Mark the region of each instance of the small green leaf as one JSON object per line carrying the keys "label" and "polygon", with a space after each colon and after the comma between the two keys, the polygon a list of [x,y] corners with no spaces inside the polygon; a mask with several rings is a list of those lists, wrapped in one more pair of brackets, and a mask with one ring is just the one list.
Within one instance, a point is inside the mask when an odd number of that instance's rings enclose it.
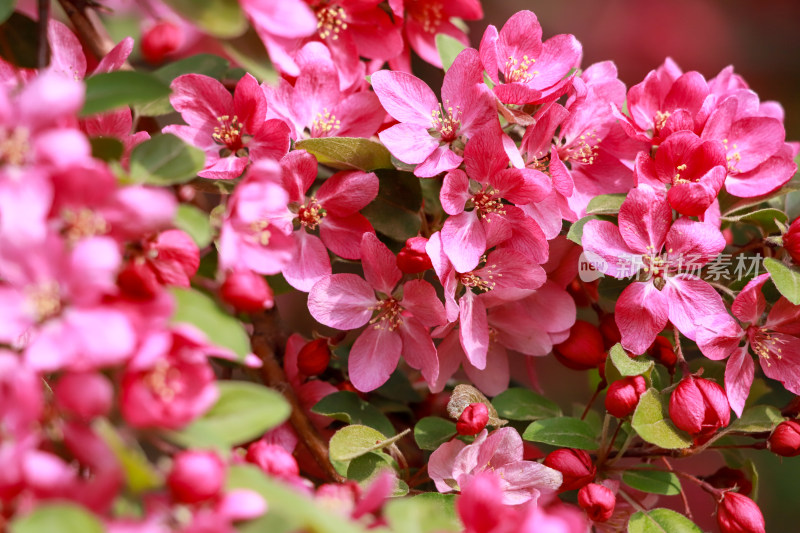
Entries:
{"label": "small green leaf", "polygon": [[746,410],[742,413],[742,417],[736,420],[729,426],[729,430],[738,432],[753,433],[769,432],[777,425],[785,420],[778,409],[772,406],[762,405],[757,405]]}
{"label": "small green leaf", "polygon": [[[652,470],[639,469],[637,470],[626,470],[623,474],[622,481],[631,487],[644,492],[666,495],[676,495],[681,493],[681,485],[679,479],[674,473],[665,471],[652,469]],[[647,467],[650,465],[639,465],[638,468]]]}
{"label": "small green leaf", "polygon": [[627,196],[627,193],[615,193],[611,194],[600,195],[595,197],[590,200],[585,211],[589,215],[613,215],[618,213],[622,204]]}
{"label": "small green leaf", "polygon": [[493,398],[492,403],[496,409],[500,417],[513,420],[531,421],[546,418],[552,418],[561,416],[562,412],[559,406],[553,402],[534,392],[528,389],[520,388],[510,388]]}
{"label": "small green leaf", "polygon": [[86,79],[86,93],[84,106],[79,115],[83,117],[134,104],[150,102],[169,95],[170,91],[169,87],[151,74],[135,71],[116,71],[97,74]]}
{"label": "small green leaf", "polygon": [[395,433],[393,426],[387,417],[371,404],[363,400],[355,393],[351,391],[338,391],[324,397],[312,408],[312,412],[323,415],[351,424],[359,424],[371,427],[385,435]]}
{"label": "small green leaf", "polygon": [[[152,72],[152,75],[165,84],[170,85],[172,81],[180,75],[192,73],[205,75],[217,79],[225,75],[228,68],[228,61],[219,56],[211,54],[198,54],[168,64]],[[146,116],[158,116],[174,112],[167,95],[146,104],[135,106],[139,115]]]}
{"label": "small green leaf", "polygon": [[176,227],[184,231],[192,238],[199,248],[204,248],[210,244],[213,236],[208,214],[201,210],[191,205],[185,204],[180,204],[177,210],[176,217],[174,222]]}
{"label": "small green leaf", "polygon": [[180,431],[167,432],[166,436],[171,440],[186,447],[197,448],[213,447],[226,452],[232,447],[260,437],[268,430],[288,419],[290,412],[289,404],[279,393],[262,385],[241,381],[217,381],[220,396],[215,405],[202,417]]}
{"label": "small green leaf", "polygon": [[120,160],[123,154],[124,149],[122,144],[118,139],[111,137],[93,137],[89,139],[91,147],[91,155],[95,158],[107,162]]}
{"label": "small green leaf", "polygon": [[102,533],[106,530],[99,519],[82,507],[72,504],[49,504],[45,503],[39,505],[30,513],[11,522],[9,529],[10,533],[41,533],[45,532],[60,533]]}
{"label": "small green leaf", "polygon": [[419,179],[408,173],[394,171],[378,172],[379,182],[379,192],[375,200],[363,209],[362,213],[372,224],[377,231],[397,241],[404,243],[408,238],[418,235],[421,227],[421,220],[419,212],[422,204],[422,194]]}
{"label": "small green leaf", "polygon": [[772,208],[766,208],[738,215],[729,215],[721,219],[728,222],[749,222],[761,227],[765,230],[766,233],[771,233],[779,231],[779,228],[775,221],[782,223],[787,222],[788,216],[782,211]]}
{"label": "small green leaf", "polygon": [[245,32],[248,26],[246,17],[237,0],[165,0],[165,2],[179,14],[212,36],[220,38],[226,38],[235,37]]}
{"label": "small green leaf", "polygon": [[460,52],[466,48],[464,44],[449,35],[442,33],[440,33],[435,36],[436,47],[442,63],[444,72],[448,70]]}
{"label": "small green leaf", "polygon": [[800,305],[800,272],[788,266],[773,258],[764,258],[764,266],[771,275],[771,278],[780,293],[794,305]]}
{"label": "small green leaf", "polygon": [[350,461],[347,470],[347,478],[367,485],[372,480],[383,470],[389,470],[394,472],[394,468],[391,457],[384,453],[380,452],[369,452]]}
{"label": "small green leaf", "polygon": [[386,438],[383,434],[372,428],[362,425],[349,425],[336,432],[330,440],[329,445],[329,454],[332,461],[349,461],[367,453],[379,450],[396,442],[410,432],[410,428],[390,438]]}
{"label": "small green leaf", "polygon": [[271,85],[277,85],[279,76],[276,70],[272,67],[268,53],[262,41],[255,30],[251,26],[244,34],[232,39],[221,41],[222,46],[225,51],[235,62],[243,67],[260,81],[269,83]]}
{"label": "small green leaf", "polygon": [[414,426],[414,437],[419,447],[424,450],[435,450],[442,444],[451,439],[456,433],[456,425],[451,421],[438,417],[424,417]]}
{"label": "small green leaf", "polygon": [[157,470],[153,467],[136,441],[129,443],[125,442],[113,425],[103,418],[98,418],[92,424],[92,428],[104,441],[117,459],[125,474],[128,489],[135,494],[137,494],[158,488],[163,484],[163,480]]}
{"label": "small green leaf", "polygon": [[426,492],[410,498],[391,500],[384,508],[384,514],[392,531],[399,533],[424,533],[455,532],[462,531],[463,527],[458,518],[455,508],[455,495],[449,494],[441,494],[434,492]]}
{"label": "small green leaf", "polygon": [[12,14],[15,8],[16,4],[16,0],[3,0],[0,4],[0,23],[5,22]]}
{"label": "small green leaf", "polygon": [[633,376],[645,374],[654,367],[654,362],[645,356],[633,358],[629,357],[626,351],[622,347],[620,343],[613,346],[609,352],[609,358],[606,364],[610,361],[622,376]]}
{"label": "small green leaf", "polygon": [[201,150],[184,142],[176,136],[169,134],[160,134],[136,146],[131,153],[130,168],[130,176],[135,182],[164,186],[188,182],[196,177],[198,172],[203,169],[205,162],[205,153]]}
{"label": "small green leaf", "polygon": [[646,441],[666,449],[674,449],[687,448],[692,445],[692,440],[686,433],[678,430],[667,416],[666,398],[652,387],[641,396],[631,422],[633,428],[640,437]]}
{"label": "small green leaf", "polygon": [[535,442],[540,442],[556,446],[567,447],[588,450],[594,450],[598,447],[596,439],[597,436],[588,423],[580,419],[568,417],[560,417],[540,420],[531,423],[523,433],[523,439]]}
{"label": "small green leaf", "polygon": [[699,527],[686,517],[672,510],[662,508],[658,508],[646,512],[640,511],[631,516],[628,525],[627,533],[703,533]]}
{"label": "small green leaf", "polygon": [[582,239],[583,231],[585,224],[591,220],[602,220],[601,216],[593,215],[589,215],[584,217],[583,217],[572,224],[567,234],[567,238],[572,241],[579,245],[583,244],[582,243]]}
{"label": "small green leaf", "polygon": [[[0,26],[0,56],[13,65],[22,68],[38,68],[38,58],[39,38],[37,22],[18,12],[6,13],[6,19]],[[0,11],[13,11],[13,1],[10,6],[3,6]]]}
{"label": "small green leaf", "polygon": [[241,323],[219,308],[213,300],[204,294],[193,289],[171,288],[176,304],[176,310],[170,322],[175,323],[187,323],[195,326],[205,333],[208,338],[213,344],[230,349],[243,361],[247,355],[251,353],[249,338]]}
{"label": "small green leaf", "polygon": [[305,150],[314,155],[320,163],[339,169],[354,169],[368,172],[379,169],[393,169],[390,152],[381,144],[365,138],[333,137],[305,139],[295,143],[295,148]]}

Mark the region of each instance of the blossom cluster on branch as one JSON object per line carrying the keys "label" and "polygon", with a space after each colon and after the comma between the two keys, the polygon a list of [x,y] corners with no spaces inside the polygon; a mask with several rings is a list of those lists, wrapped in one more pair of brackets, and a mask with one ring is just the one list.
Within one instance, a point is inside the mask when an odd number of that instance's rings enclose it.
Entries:
{"label": "blossom cluster on branch", "polygon": [[[0,26],[0,530],[133,533],[267,531],[342,533],[365,531],[565,532],[676,531],[765,532],[765,520],[755,500],[756,473],[742,450],[763,448],[784,457],[800,455],[800,183],[795,176],[800,143],[787,142],[781,105],[763,101],[730,66],[709,79],[668,59],[628,89],[611,61],[582,65],[582,45],[572,34],[546,38],[534,12],[521,11],[469,41],[463,21],[483,18],[478,0],[289,0],[93,2],[58,0],[67,18],[59,21],[44,2],[12,2]],[[411,74],[411,53],[445,72],[440,89]],[[114,45],[105,30],[119,16],[142,29]],[[536,375],[543,365],[564,365],[575,379],[545,384]],[[700,490],[705,492],[714,517],[693,516]],[[711,470],[681,461],[703,453]],[[751,260],[755,268],[741,269],[723,257]]]}

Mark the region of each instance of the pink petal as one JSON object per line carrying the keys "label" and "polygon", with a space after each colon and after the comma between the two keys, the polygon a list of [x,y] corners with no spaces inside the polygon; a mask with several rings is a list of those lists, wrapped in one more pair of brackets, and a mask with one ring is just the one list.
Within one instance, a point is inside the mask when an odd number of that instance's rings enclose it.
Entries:
{"label": "pink petal", "polygon": [[727,172],[723,166],[717,166],[712,169],[697,182],[679,183],[670,188],[667,196],[671,207],[681,214],[691,216],[700,216],[706,211],[716,198],[724,183]]}
{"label": "pink petal", "polygon": [[[173,107],[178,111],[189,126],[204,129],[212,129],[217,123],[217,118],[226,115],[231,115],[233,111],[233,98],[220,82],[213,78],[198,74],[188,74],[177,77],[171,84],[172,94],[169,99]],[[211,131],[205,133],[210,136]]]}
{"label": "pink petal", "polygon": [[375,325],[366,328],[353,344],[349,355],[348,368],[349,376],[352,383],[357,389],[363,392],[369,392],[383,385],[397,366],[401,353],[403,343],[399,334],[395,331]]}
{"label": "pink petal", "polygon": [[441,232],[441,238],[444,252],[452,263],[457,272],[469,272],[477,266],[481,257],[486,250],[486,235],[482,224],[475,212],[471,211],[452,216],[446,220]]}
{"label": "pink petal", "polygon": [[251,161],[268,160],[279,160],[288,153],[290,146],[290,129],[283,120],[271,119],[263,122],[258,130],[254,132],[253,137],[247,144],[249,151],[249,156]]}
{"label": "pink petal", "polygon": [[437,354],[439,361],[439,372],[437,381],[433,384],[429,384],[430,390],[434,393],[442,391],[448,381],[458,369],[465,357],[460,344],[458,331],[453,328],[450,332],[437,347]]}
{"label": "pink petal", "polygon": [[668,278],[662,294],[667,298],[669,305],[669,320],[686,336],[691,340],[695,340],[699,322],[701,318],[714,314],[722,314],[727,312],[720,295],[705,281],[687,274],[682,274],[676,277]]}
{"label": "pink petal", "polygon": [[730,315],[724,313],[711,315],[700,319],[696,333],[696,341],[703,354],[711,360],[720,360],[724,359],[737,349],[745,333],[742,329]]}
{"label": "pink petal", "polygon": [[440,106],[434,92],[420,79],[408,73],[382,70],[374,73],[370,79],[374,90],[387,112],[399,122],[422,126],[426,129],[431,127],[431,113]]}
{"label": "pink petal", "polygon": [[770,350],[769,354],[766,358],[763,354],[759,358],[762,369],[765,375],[782,383],[786,389],[796,395],[800,394],[800,339],[794,336],[773,332],[772,338],[781,351],[776,354],[777,350]]}
{"label": "pink petal", "polygon": [[496,128],[487,128],[478,132],[469,139],[464,150],[465,165],[467,174],[472,178],[483,183],[488,183],[496,173],[508,167],[509,159],[505,152],[501,139],[502,131]]}
{"label": "pink petal", "polygon": [[125,62],[132,52],[134,44],[134,40],[130,37],[126,37],[121,41],[110,51],[105,55],[94,70],[94,74],[115,71],[121,69]]}
{"label": "pink petal", "polygon": [[459,301],[460,319],[460,341],[467,358],[471,364],[480,370],[486,368],[486,360],[489,343],[489,333],[485,307],[480,299],[468,289]]}
{"label": "pink petal", "polygon": [[439,370],[439,363],[436,349],[429,332],[415,317],[403,317],[403,321],[399,328],[399,332],[403,342],[402,354],[407,363],[413,368],[421,370],[422,376],[428,384],[432,385],[437,382]]}
{"label": "pink petal", "polygon": [[[516,250],[534,262],[541,264],[548,261],[549,247],[542,231],[533,219],[529,218],[518,208],[514,206],[506,206],[504,215],[496,218],[492,218],[490,226],[494,229],[501,222],[507,223],[512,231],[512,235],[502,245]],[[491,233],[487,232],[487,241],[490,246],[494,241],[491,237]]]}
{"label": "pink petal", "polygon": [[373,92],[360,92],[351,95],[342,100],[333,110],[334,116],[341,119],[341,127],[337,132],[337,136],[348,137],[360,137],[369,138],[373,136],[380,127],[385,116],[379,100]]}
{"label": "pink petal", "polygon": [[226,492],[217,506],[216,511],[230,520],[251,520],[264,514],[267,510],[267,503],[261,495],[255,491],[247,489],[234,489]]}
{"label": "pink petal", "polygon": [[317,199],[323,207],[332,214],[341,218],[355,213],[369,204],[377,196],[379,189],[379,180],[375,174],[358,171],[345,171],[336,173],[325,181],[316,194]]}
{"label": "pink petal", "polygon": [[619,216],[619,227],[623,238],[633,251],[640,253],[659,253],[663,246],[666,235],[672,220],[672,211],[663,192],[658,191],[647,185],[643,184],[631,190],[620,209]]}
{"label": "pink petal", "polygon": [[756,322],[762,315],[766,307],[766,301],[761,290],[770,277],[769,273],[765,273],[754,278],[742,289],[736,297],[731,307],[731,311],[733,315],[745,324]]}
{"label": "pink petal", "polygon": [[396,265],[396,257],[373,233],[366,233],[362,235],[361,248],[361,258],[364,271],[365,277],[372,287],[390,296],[403,274]]}
{"label": "pink petal", "polygon": [[503,346],[495,342],[491,342],[488,349],[485,369],[480,370],[467,361],[464,362],[464,370],[470,380],[475,386],[485,394],[490,396],[494,396],[502,392],[508,388],[510,375],[508,358],[506,350]]}
{"label": "pink petal", "polygon": [[361,258],[361,243],[362,237],[366,232],[374,235],[375,231],[369,221],[361,213],[356,213],[347,217],[341,218],[331,215],[325,217],[320,227],[320,237],[327,248],[335,254],[345,259],[356,260]]}
{"label": "pink petal", "polygon": [[288,202],[295,202],[299,204],[305,204],[305,193],[315,181],[317,174],[317,161],[315,157],[304,150],[294,150],[283,157],[280,161],[281,173],[283,186],[289,194]]}
{"label": "pink petal", "polygon": [[282,271],[284,277],[291,286],[303,292],[307,292],[323,277],[331,275],[331,266],[327,251],[321,240],[315,236],[307,234],[305,230],[301,229],[293,233],[297,247],[291,259]]}
{"label": "pink petal", "polygon": [[780,152],[775,156],[771,157],[755,168],[747,172],[736,174],[728,174],[725,183],[726,190],[736,196],[746,198],[754,197],[769,193],[777,189],[789,181],[796,171],[798,167],[791,158]]}
{"label": "pink petal", "polygon": [[726,393],[730,406],[740,418],[754,378],[754,363],[749,354],[747,347],[744,346],[734,351],[726,366],[724,380]]}
{"label": "pink petal", "polygon": [[330,276],[320,280],[310,290],[308,300],[308,309],[312,316],[319,322],[333,328],[347,330],[359,328],[370,320],[376,300],[373,290],[365,280],[355,274],[343,273]]}
{"label": "pink petal", "polygon": [[263,125],[266,119],[267,111],[267,103],[265,95],[256,79],[248,73],[243,76],[236,85],[234,93],[233,106],[234,112],[238,118],[242,121],[246,131],[252,134],[258,131]]}
{"label": "pink petal", "polygon": [[467,175],[464,171],[458,169],[447,173],[443,179],[442,186],[440,193],[440,201],[445,212],[450,215],[456,215],[463,212],[466,202],[470,199],[471,195],[469,189],[469,179]]}
{"label": "pink petal", "polygon": [[636,273],[641,267],[640,255],[631,251],[617,226],[610,222],[599,220],[591,220],[584,225],[582,243],[585,249],[587,258],[593,267],[610,276],[620,279],[628,277]]}
{"label": "pink petal", "polygon": [[248,162],[248,157],[240,157],[230,156],[219,159],[215,162],[198,173],[198,176],[209,179],[234,179],[242,175]]}
{"label": "pink petal", "polygon": [[468,446],[457,439],[453,439],[438,447],[431,455],[429,459],[428,466],[429,476],[434,482],[438,491],[444,493],[450,492],[456,490],[444,480],[453,480],[453,469],[454,463],[459,454]]}
{"label": "pink petal", "polygon": [[709,224],[693,221],[685,217],[680,217],[671,227],[666,237],[666,247],[668,251],[668,261],[673,264],[680,262],[687,266],[703,265],[718,256],[726,246],[725,238],[717,228]]}
{"label": "pink petal", "polygon": [[436,289],[429,283],[423,280],[410,280],[403,285],[403,294],[402,307],[409,311],[424,325],[428,327],[433,327],[445,324],[444,308],[436,293]]}
{"label": "pink petal", "polygon": [[651,283],[634,282],[623,290],[615,306],[616,322],[622,337],[621,343],[624,348],[636,354],[642,354],[648,349],[655,339],[656,335],[666,326],[669,316],[670,305],[667,295],[659,290]]}
{"label": "pink petal", "polygon": [[414,124],[400,123],[382,131],[378,135],[380,140],[395,157],[407,164],[419,164],[426,160],[438,147],[438,141],[429,134],[427,127]]}
{"label": "pink petal", "polygon": [[421,163],[414,169],[414,175],[418,177],[433,177],[443,172],[457,168],[464,159],[452,151],[448,145],[442,145],[437,148]]}

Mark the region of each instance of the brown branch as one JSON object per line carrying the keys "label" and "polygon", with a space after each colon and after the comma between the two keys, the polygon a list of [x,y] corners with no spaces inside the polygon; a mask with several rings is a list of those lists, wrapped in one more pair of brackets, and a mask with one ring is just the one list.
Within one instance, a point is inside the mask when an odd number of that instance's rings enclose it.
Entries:
{"label": "brown branch", "polygon": [[291,405],[291,413],[289,421],[324,473],[332,480],[340,483],[346,480],[334,469],[329,459],[327,444],[315,428],[301,405],[276,356],[275,346],[279,345],[280,334],[276,322],[276,316],[274,311],[265,311],[251,316],[254,328],[251,340],[254,352],[262,361],[261,375],[265,384],[281,393]]}
{"label": "brown branch", "polygon": [[59,0],[59,3],[72,23],[82,42],[98,60],[101,59],[115,47],[114,43],[109,36],[102,24],[97,14],[93,9],[94,3],[90,0]]}
{"label": "brown branch", "polygon": [[40,70],[46,68],[49,63],[50,49],[48,39],[48,27],[50,15],[50,0],[38,0],[38,33],[37,66]]}

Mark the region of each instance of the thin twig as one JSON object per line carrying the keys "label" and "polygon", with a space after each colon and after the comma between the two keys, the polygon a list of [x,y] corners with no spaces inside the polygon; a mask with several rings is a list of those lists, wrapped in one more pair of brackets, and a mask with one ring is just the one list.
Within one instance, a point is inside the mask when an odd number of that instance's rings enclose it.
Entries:
{"label": "thin twig", "polygon": [[594,402],[602,390],[606,387],[607,383],[605,380],[601,380],[598,384],[596,389],[593,395],[590,399],[585,408],[580,418],[582,420],[584,420],[592,406]]}
{"label": "thin twig", "polygon": [[684,378],[685,377],[691,374],[690,368],[684,356],[680,340],[680,334],[677,328],[673,324],[673,329],[675,346],[677,359]]}
{"label": "thin twig", "polygon": [[114,48],[114,44],[108,35],[106,31],[92,7],[92,2],[85,0],[58,0],[61,6],[72,23],[82,42],[97,59],[101,59]]}
{"label": "thin twig", "polygon": [[[680,494],[684,505],[686,517],[693,521],[694,521],[692,513],[690,507],[688,499],[685,492],[681,486],[680,490]],[[661,459],[664,464],[669,471],[674,473],[672,466],[666,458],[662,456]]]}
{"label": "thin twig", "polygon": [[326,475],[332,480],[338,482],[344,482],[344,478],[334,469],[329,459],[327,444],[313,425],[294,392],[281,365],[276,357],[275,346],[279,345],[279,334],[274,311],[265,311],[251,316],[254,328],[251,341],[254,352],[262,361],[261,375],[265,384],[281,393],[291,405],[291,412],[289,421],[318,464]]}
{"label": "thin twig", "polygon": [[37,68],[42,69],[47,67],[49,63],[50,49],[48,39],[48,27],[50,15],[50,0],[38,0],[38,38],[37,61]]}

